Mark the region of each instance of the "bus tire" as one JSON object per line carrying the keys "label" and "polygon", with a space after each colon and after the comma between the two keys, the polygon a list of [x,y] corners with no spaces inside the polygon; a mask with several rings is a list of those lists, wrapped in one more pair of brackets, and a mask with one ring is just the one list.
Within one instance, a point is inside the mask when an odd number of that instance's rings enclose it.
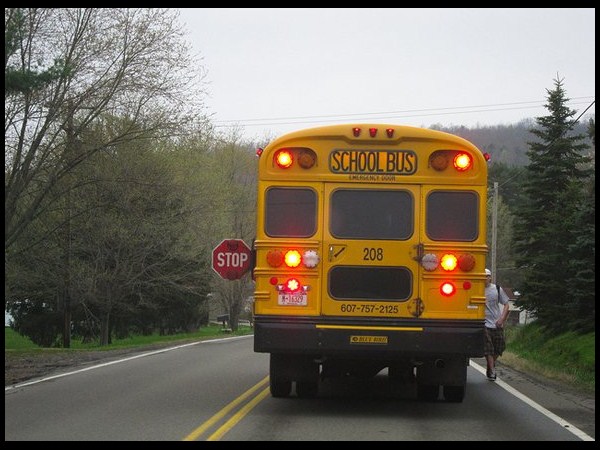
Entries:
{"label": "bus tire", "polygon": [[284,356],[271,354],[269,375],[270,381],[270,391],[272,396],[277,398],[282,397],[287,397],[290,395],[292,387],[292,382],[290,378],[285,376],[284,369],[286,360]]}

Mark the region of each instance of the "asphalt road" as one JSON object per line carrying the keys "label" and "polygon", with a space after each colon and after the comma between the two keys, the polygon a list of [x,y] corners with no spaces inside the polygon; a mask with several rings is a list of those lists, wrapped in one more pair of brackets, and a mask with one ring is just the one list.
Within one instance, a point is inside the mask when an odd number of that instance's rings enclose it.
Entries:
{"label": "asphalt road", "polygon": [[[193,344],[132,357],[125,360],[87,368],[75,373],[5,388],[5,441],[50,440],[104,441],[111,440],[137,441],[222,440],[245,441],[324,440],[345,441],[360,440],[442,440],[461,441],[468,440],[551,441],[588,440],[595,437],[595,407],[587,408],[559,392],[552,395],[542,386],[536,386],[517,373],[501,367],[497,383],[487,381],[474,360],[469,370],[466,398],[463,403],[417,402],[414,385],[391,385],[384,372],[370,381],[346,380],[321,382],[319,397],[315,399],[271,398],[268,388],[268,355],[254,353],[252,335]],[[530,403],[526,390],[538,398],[536,403]]]}

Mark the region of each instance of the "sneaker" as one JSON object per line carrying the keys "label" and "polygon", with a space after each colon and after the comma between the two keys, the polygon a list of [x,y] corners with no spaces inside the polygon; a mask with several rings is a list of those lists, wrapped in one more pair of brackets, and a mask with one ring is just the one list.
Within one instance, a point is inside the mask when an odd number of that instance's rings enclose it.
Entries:
{"label": "sneaker", "polygon": [[487,376],[488,380],[493,381],[497,380],[496,379],[496,374],[495,370],[490,370],[492,371],[487,371]]}

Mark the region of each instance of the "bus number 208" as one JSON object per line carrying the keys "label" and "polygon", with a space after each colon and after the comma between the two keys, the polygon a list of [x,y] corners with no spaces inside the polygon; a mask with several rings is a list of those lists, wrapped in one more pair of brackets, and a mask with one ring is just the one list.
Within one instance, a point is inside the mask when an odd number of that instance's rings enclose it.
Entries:
{"label": "bus number 208", "polygon": [[368,261],[382,261],[383,259],[383,249],[381,248],[364,248],[363,251],[363,260]]}

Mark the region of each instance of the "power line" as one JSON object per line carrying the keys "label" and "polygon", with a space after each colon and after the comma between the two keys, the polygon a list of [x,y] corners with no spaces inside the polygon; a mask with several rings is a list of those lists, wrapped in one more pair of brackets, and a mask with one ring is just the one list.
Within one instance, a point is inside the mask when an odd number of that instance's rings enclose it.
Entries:
{"label": "power line", "polygon": [[[491,104],[417,109],[413,109],[379,112],[370,112],[330,115],[298,116],[278,117],[254,119],[222,120],[218,120],[214,121],[216,127],[223,127],[239,125],[248,126],[262,126],[295,124],[329,122],[341,122],[346,121],[351,118],[373,116],[381,116],[379,117],[371,117],[377,119],[391,119],[455,114],[459,114],[481,112],[490,112],[507,110],[528,109],[542,107],[545,105],[546,100],[541,101],[531,101]],[[586,96],[582,97],[575,97],[570,100],[577,100],[593,98],[592,96]],[[584,104],[588,101],[572,102],[572,104]],[[399,117],[395,114],[404,114]],[[249,123],[251,122],[263,122],[261,123]]]}

